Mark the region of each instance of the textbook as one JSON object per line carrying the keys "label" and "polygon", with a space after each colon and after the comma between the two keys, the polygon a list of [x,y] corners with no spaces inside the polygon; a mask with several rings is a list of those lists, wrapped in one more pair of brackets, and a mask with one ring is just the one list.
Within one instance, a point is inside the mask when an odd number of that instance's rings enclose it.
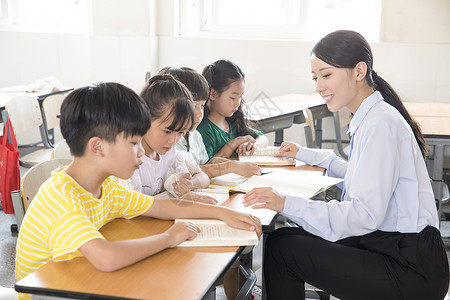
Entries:
{"label": "textbook", "polygon": [[[196,189],[192,191],[194,193],[198,195],[207,196],[214,198],[217,202],[217,205],[220,205],[225,202],[229,199],[229,188],[220,189],[220,188],[215,189],[209,188],[207,189]],[[161,193],[154,196],[156,198],[168,198],[179,199],[179,196],[178,198],[167,191],[165,191]]]}
{"label": "textbook", "polygon": [[230,173],[219,176],[210,179],[210,185],[215,186],[215,185],[222,186],[232,187],[237,185],[247,180],[247,177],[242,176],[235,173]]}
{"label": "textbook", "polygon": [[255,231],[250,231],[233,228],[228,225],[223,221],[214,219],[175,219],[175,223],[182,222],[190,222],[197,226],[200,230],[200,232],[194,240],[182,242],[178,247],[207,247],[230,246],[241,246],[254,245],[258,244],[258,237]]}
{"label": "textbook", "polygon": [[277,169],[270,173],[259,176],[253,176],[244,182],[232,188],[231,191],[241,192],[245,193],[257,187],[271,187],[280,193],[286,195],[286,194],[303,198],[308,199],[324,191],[330,187],[343,181],[343,179],[318,175],[311,175],[311,171],[303,171],[281,170]]}
{"label": "textbook", "polygon": [[268,147],[266,148],[260,148],[256,149],[253,155],[239,155],[239,160],[247,162],[254,162],[261,166],[296,166],[295,159],[291,158],[283,157],[274,157],[274,155],[279,149],[279,147]]}

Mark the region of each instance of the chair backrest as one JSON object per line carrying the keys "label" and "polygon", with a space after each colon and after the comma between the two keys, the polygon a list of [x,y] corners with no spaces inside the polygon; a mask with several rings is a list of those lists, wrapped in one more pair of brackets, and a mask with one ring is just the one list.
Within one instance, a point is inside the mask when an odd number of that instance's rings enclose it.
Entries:
{"label": "chair backrest", "polygon": [[70,154],[70,149],[66,141],[64,140],[63,140],[58,143],[55,146],[52,152],[52,159],[69,159],[73,160],[73,157],[71,153]]}
{"label": "chair backrest", "polygon": [[35,96],[17,96],[8,101],[5,107],[14,129],[15,134],[21,133],[30,129],[37,128],[43,124],[42,116],[38,101]]}
{"label": "chair backrest", "polygon": [[46,124],[47,130],[52,129],[59,126],[60,122],[58,115],[60,112],[61,105],[66,95],[67,94],[56,94],[48,96],[43,100],[43,111]]}
{"label": "chair backrest", "polygon": [[307,124],[304,128],[305,132],[306,143],[308,148],[315,148],[315,132],[316,134],[315,125],[315,121],[313,117],[313,115],[310,109],[308,108],[307,108],[303,110],[303,114],[305,118]]}
{"label": "chair backrest", "polygon": [[21,192],[25,211],[27,210],[31,202],[37,193],[42,183],[50,177],[52,171],[56,169],[59,165],[68,165],[73,161],[69,159],[54,159],[52,160],[45,161],[34,166],[26,172],[22,178],[21,183]]}

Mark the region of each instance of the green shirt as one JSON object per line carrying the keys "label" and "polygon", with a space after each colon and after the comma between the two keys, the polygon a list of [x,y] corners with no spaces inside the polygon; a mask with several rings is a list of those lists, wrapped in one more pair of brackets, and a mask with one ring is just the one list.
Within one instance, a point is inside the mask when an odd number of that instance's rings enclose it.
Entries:
{"label": "green shirt", "polygon": [[[213,123],[208,118],[204,118],[197,128],[197,130],[202,136],[203,140],[209,159],[211,159],[216,153],[220,151],[225,144],[237,137],[236,131],[235,127],[229,123],[230,132],[226,132]],[[263,135],[263,133],[259,131],[252,128],[248,127],[251,135],[255,138],[260,135]]]}

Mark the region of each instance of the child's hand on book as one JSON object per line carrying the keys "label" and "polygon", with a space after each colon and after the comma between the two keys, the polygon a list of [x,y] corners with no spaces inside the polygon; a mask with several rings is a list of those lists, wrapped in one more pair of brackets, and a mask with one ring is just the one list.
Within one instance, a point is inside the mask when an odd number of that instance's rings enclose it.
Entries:
{"label": "child's hand on book", "polygon": [[247,162],[233,161],[232,163],[234,164],[233,168],[233,172],[239,175],[246,177],[250,177],[254,175],[260,176],[262,172],[262,170],[258,165],[257,163],[251,162]]}
{"label": "child's hand on book", "polygon": [[193,224],[189,222],[178,222],[171,226],[165,233],[166,234],[170,237],[169,248],[173,248],[177,246],[181,243],[187,240],[192,240],[196,238],[198,233],[200,232],[199,228]]}
{"label": "child's hand on book", "polygon": [[191,180],[192,177],[190,173],[184,173],[178,180],[173,183],[173,189],[174,193],[178,196],[182,196],[188,193],[194,188],[192,183]]}
{"label": "child's hand on book", "polygon": [[259,239],[262,233],[262,228],[260,220],[257,217],[247,213],[243,213],[224,207],[224,213],[221,217],[222,220],[232,227],[249,231],[256,231]]}
{"label": "child's hand on book", "polygon": [[236,149],[236,153],[239,155],[253,155],[255,150],[257,149],[256,144],[256,142],[247,142],[242,144]]}
{"label": "child's hand on book", "polygon": [[285,196],[279,193],[271,187],[262,187],[260,188],[255,188],[248,192],[243,196],[244,202],[243,200],[243,205],[246,207],[250,206],[255,209],[264,208],[270,209],[276,211],[279,213],[283,212],[285,201]]}
{"label": "child's hand on book", "polygon": [[276,157],[288,157],[293,158],[295,159],[297,153],[301,147],[297,144],[293,142],[283,142],[280,147],[278,151],[273,155]]}

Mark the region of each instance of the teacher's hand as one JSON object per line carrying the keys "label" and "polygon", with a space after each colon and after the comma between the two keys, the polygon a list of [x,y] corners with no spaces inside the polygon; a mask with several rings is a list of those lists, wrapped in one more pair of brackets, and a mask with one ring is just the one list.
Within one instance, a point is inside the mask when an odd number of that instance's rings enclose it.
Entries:
{"label": "teacher's hand", "polygon": [[261,208],[265,208],[273,210],[279,213],[283,212],[285,201],[285,196],[279,193],[271,187],[263,187],[259,188],[255,188],[250,191],[243,196],[244,200],[243,202],[244,206],[251,206],[256,209]]}
{"label": "teacher's hand", "polygon": [[301,147],[301,146],[293,142],[283,142],[280,147],[278,151],[273,155],[276,157],[285,157],[296,158],[297,153]]}

